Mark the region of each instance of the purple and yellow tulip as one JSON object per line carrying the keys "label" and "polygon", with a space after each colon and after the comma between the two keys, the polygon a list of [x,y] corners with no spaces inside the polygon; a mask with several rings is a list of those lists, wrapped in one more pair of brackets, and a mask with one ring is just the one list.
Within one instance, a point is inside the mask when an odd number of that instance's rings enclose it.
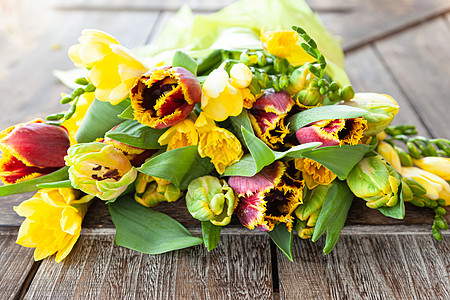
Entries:
{"label": "purple and yellow tulip", "polygon": [[285,138],[289,132],[288,128],[284,123],[284,119],[295,103],[286,91],[276,92],[271,89],[264,91],[263,96],[256,100],[249,112],[249,117],[256,135],[259,138],[271,148],[276,149],[280,147],[284,142]]}
{"label": "purple and yellow tulip", "polygon": [[273,230],[275,225],[281,222],[286,223],[287,230],[291,231],[293,226],[294,218],[293,214],[295,210],[302,202],[304,182],[293,178],[286,170],[286,165],[280,161],[276,161],[262,169],[262,170],[252,177],[231,176],[228,181],[229,186],[238,194],[240,200],[237,208],[236,213],[242,225],[250,229],[257,229],[263,231],[269,231]]}
{"label": "purple and yellow tulip", "polygon": [[192,73],[185,69],[180,67],[166,67],[168,66],[151,70],[138,78],[135,83],[130,92],[131,104],[134,110],[134,116],[141,124],[158,129],[166,128],[175,124],[183,120],[190,114],[193,109],[195,104],[201,101],[201,87],[199,81]]}

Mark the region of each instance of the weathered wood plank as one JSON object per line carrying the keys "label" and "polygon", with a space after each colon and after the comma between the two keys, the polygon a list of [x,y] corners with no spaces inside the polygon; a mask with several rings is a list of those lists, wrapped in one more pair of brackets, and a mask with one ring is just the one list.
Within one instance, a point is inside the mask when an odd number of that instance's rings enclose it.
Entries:
{"label": "weathered wood plank", "polygon": [[450,108],[449,96],[450,92],[450,86],[448,78],[450,78],[450,69],[442,66],[450,66],[450,30],[441,17],[376,43],[376,49],[391,71],[395,78],[410,101],[414,105],[416,110],[433,136],[438,137],[450,138],[450,130],[446,122]]}
{"label": "weathered wood plank", "polygon": [[21,293],[22,284],[24,283],[28,275],[35,265],[33,258],[33,249],[26,248],[16,245],[15,241],[17,238],[17,232],[0,228],[0,295],[0,299],[16,299]]}
{"label": "weathered wood plank", "polygon": [[324,256],[321,252],[324,243],[323,238],[315,244],[310,241],[295,240],[293,251],[294,259],[296,263],[292,263],[279,252],[278,259],[280,286],[280,299],[446,299],[449,297],[448,270],[444,270],[450,263],[450,259],[445,251],[450,246],[450,240],[446,239],[441,243],[433,241],[433,237],[425,235],[404,235],[400,234],[392,235],[350,235],[344,234],[331,254]]}
{"label": "weathered wood plank", "polygon": [[[113,35],[124,45],[131,48],[144,44],[149,35],[156,20],[157,13],[122,12],[99,12],[95,11],[83,12],[72,11],[62,12],[48,10],[42,16],[38,14],[30,20],[28,26],[41,28],[35,34],[26,37],[30,40],[24,49],[17,49],[24,53],[18,57],[12,56],[7,68],[3,70],[4,76],[0,83],[0,88],[2,100],[0,104],[0,129],[8,126],[52,113],[68,109],[59,103],[60,92],[69,91],[53,77],[52,72],[55,68],[66,70],[74,67],[67,55],[67,51],[70,46],[76,43],[82,29],[89,28],[95,28],[103,30]],[[52,45],[58,45],[58,49],[53,49]],[[42,27],[38,24],[43,23]]]}
{"label": "weathered wood plank", "polygon": [[[326,11],[320,13],[319,17],[327,27],[334,34],[342,37],[344,50],[351,50],[362,46],[379,39],[399,32],[407,28],[429,20],[434,17],[442,15],[449,11],[450,7],[450,3],[445,0],[439,0],[425,1],[417,0],[383,1],[381,0],[345,1],[312,0],[307,2],[312,6],[324,7],[323,3],[330,3],[328,7],[335,7],[335,11],[331,10],[328,14]],[[339,6],[346,8],[339,11]]]}
{"label": "weathered wood plank", "polygon": [[389,94],[398,102],[400,109],[392,124],[411,124],[416,126],[421,135],[428,135],[427,129],[423,125],[419,117],[413,109],[411,104],[395,80],[389,69],[384,65],[384,61],[380,59],[373,47],[369,46],[351,52],[346,55],[346,69],[349,77],[356,92],[373,92]]}
{"label": "weathered wood plank", "polygon": [[156,256],[147,255],[131,250],[113,245],[113,235],[83,235],[70,255],[61,264],[56,264],[53,259],[44,259],[24,299],[48,298],[69,299],[103,298],[120,299],[165,299],[169,298],[180,299],[272,299],[272,279],[269,240],[267,236],[253,235],[223,235],[218,248],[208,253],[203,246],[199,246]]}

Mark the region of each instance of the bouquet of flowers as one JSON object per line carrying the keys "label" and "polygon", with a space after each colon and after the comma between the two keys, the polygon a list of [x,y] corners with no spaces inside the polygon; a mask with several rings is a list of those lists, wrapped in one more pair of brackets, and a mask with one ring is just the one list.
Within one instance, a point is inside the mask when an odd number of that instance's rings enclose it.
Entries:
{"label": "bouquet of flowers", "polygon": [[[337,40],[330,35],[305,3],[297,1],[258,1],[249,0],[236,3],[213,15],[193,17],[186,7],[181,10],[153,45],[132,52],[107,33],[92,29],[83,31],[78,43],[69,49],[69,57],[83,72],[71,94],[62,95],[61,103],[70,105],[66,111],[7,128],[0,135],[0,147],[4,154],[0,162],[0,177],[5,185],[0,187],[0,196],[37,191],[33,197],[13,209],[25,219],[19,231],[17,244],[35,248],[35,260],[55,254],[58,263],[68,255],[80,235],[82,220],[94,198],[107,204],[116,229],[116,244],[149,254],[156,254],[201,244],[212,250],[218,245],[222,228],[230,223],[233,213],[247,229],[267,232],[278,247],[292,260],[292,235],[316,241],[327,231],[324,253],[329,253],[336,244],[353,200],[366,201],[366,205],[389,217],[401,219],[406,215],[404,202],[433,209],[435,213],[432,232],[436,239],[442,240],[441,230],[448,229],[444,206],[450,205],[450,140],[416,136],[415,127],[407,125],[389,126],[400,108],[389,95],[374,93],[354,93],[343,68],[343,54]],[[162,202],[178,202],[171,205],[185,205],[192,217],[201,222],[202,238],[195,237],[172,217],[150,209]]]}

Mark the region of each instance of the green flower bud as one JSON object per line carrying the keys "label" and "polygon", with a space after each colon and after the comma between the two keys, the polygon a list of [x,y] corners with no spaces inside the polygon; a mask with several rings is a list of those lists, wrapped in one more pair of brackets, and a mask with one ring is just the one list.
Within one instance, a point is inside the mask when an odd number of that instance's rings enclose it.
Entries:
{"label": "green flower bud", "polygon": [[400,175],[389,165],[384,161],[380,155],[363,158],[352,170],[347,177],[347,183],[352,192],[358,197],[367,201],[366,205],[371,208],[390,207],[395,206],[398,201],[398,191],[401,181]]}
{"label": "green flower bud", "polygon": [[414,199],[414,195],[411,189],[407,183],[406,182],[404,178],[402,178],[402,195],[403,199],[405,202],[409,202],[413,200]]}
{"label": "green flower bud", "polygon": [[89,82],[86,78],[82,77],[81,78],[77,78],[74,82],[77,84],[82,85],[88,85],[89,83]]}
{"label": "green flower bud", "polygon": [[415,159],[420,159],[422,155],[419,149],[414,142],[410,141],[409,140],[406,144],[408,151],[411,157]]}
{"label": "green flower bud", "polygon": [[158,204],[165,201],[169,202],[173,202],[177,200],[181,197],[182,193],[180,189],[168,181],[147,175],[143,173],[139,173],[137,178],[135,182],[136,193],[135,194],[135,200],[139,203],[145,206],[150,207],[156,206]]}
{"label": "green flower bud", "polygon": [[355,97],[355,93],[352,86],[351,85],[347,85],[343,87],[341,91],[341,96],[342,100],[347,101],[349,101]]}
{"label": "green flower bud", "polygon": [[67,156],[65,157],[66,165],[70,166],[69,171],[69,176],[72,186],[86,193],[97,197],[103,200],[110,200],[115,198],[124,192],[129,184],[133,183],[137,176],[137,172],[123,153],[112,146],[104,143],[93,143],[76,144],[70,147],[67,152]]}
{"label": "green flower bud", "polygon": [[402,166],[406,166],[408,167],[413,166],[413,161],[410,155],[402,148],[396,145],[393,146],[394,149],[397,153],[400,159],[400,161]]}
{"label": "green flower bud", "polygon": [[303,239],[311,238],[314,231],[314,228],[321,211],[326,195],[328,191],[329,185],[319,185],[306,197],[301,205],[299,205],[295,211],[295,214],[298,219],[295,227],[299,237]]}
{"label": "green flower bud", "polygon": [[252,79],[250,85],[248,87],[253,95],[259,95],[257,94],[261,93],[261,87],[260,87],[258,78],[254,75],[252,75]]}
{"label": "green flower bud", "polygon": [[221,226],[225,226],[231,221],[231,217],[237,205],[237,198],[233,190],[228,185],[226,181],[212,176],[204,176],[196,179],[191,182],[188,187],[188,191],[186,197],[186,203],[188,210],[193,217],[201,221],[211,221],[214,225]]}
{"label": "green flower bud", "polygon": [[287,91],[292,95],[296,94],[300,91],[306,88],[313,76],[309,70],[309,63],[305,63],[302,67],[295,69],[289,78],[289,84],[287,88]]}
{"label": "green flower bud", "polygon": [[310,82],[307,87],[306,89],[302,90],[294,96],[294,101],[295,99],[296,104],[303,108],[313,107],[322,105],[323,102],[326,96],[320,94],[317,77],[314,77]]}

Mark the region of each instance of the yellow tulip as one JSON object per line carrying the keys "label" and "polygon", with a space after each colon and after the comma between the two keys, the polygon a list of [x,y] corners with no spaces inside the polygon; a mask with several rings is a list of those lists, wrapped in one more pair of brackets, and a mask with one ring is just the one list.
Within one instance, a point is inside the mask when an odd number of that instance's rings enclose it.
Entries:
{"label": "yellow tulip", "polygon": [[384,142],[380,142],[377,148],[377,152],[390,164],[397,172],[401,172],[401,162],[399,156],[392,146],[388,143]]}
{"label": "yellow tulip", "polygon": [[63,188],[59,189],[42,189],[35,194],[32,198],[23,202],[18,206],[13,208],[17,214],[26,218],[19,230],[18,237],[16,242],[25,247],[36,248],[34,254],[34,259],[37,261],[56,253],[56,263],[62,261],[70,252],[80,235],[82,220],[93,197],[89,195],[82,196],[80,191],[68,188]]}
{"label": "yellow tulip", "polygon": [[419,159],[415,159],[413,160],[416,165],[422,169],[438,176],[447,181],[450,181],[450,158],[438,157],[426,157]]}
{"label": "yellow tulip", "polygon": [[445,199],[445,206],[450,205],[450,186],[445,180],[438,176],[434,174],[416,167],[403,167],[401,171],[401,175],[407,178],[411,178],[415,180],[419,183],[426,189],[426,194],[423,196],[431,200]]}
{"label": "yellow tulip", "polygon": [[230,84],[228,73],[222,69],[214,69],[208,76],[202,87],[202,92],[201,107],[203,111],[208,117],[213,119],[216,121],[223,121],[230,116],[236,116],[240,114],[243,108],[243,96],[241,92]]}
{"label": "yellow tulip", "polygon": [[263,44],[263,48],[269,53],[279,57],[286,58],[292,65],[297,66],[302,65],[308,62],[312,62],[316,60],[316,59],[309,55],[300,45],[299,41],[300,37],[298,33],[292,30],[288,30],[270,31],[266,32],[262,30],[261,33],[261,40]]}
{"label": "yellow tulip", "polygon": [[301,171],[306,184],[309,189],[313,189],[319,185],[327,185],[331,183],[337,176],[327,168],[321,164],[315,161],[308,158],[303,158],[301,159],[295,159],[295,168]]}
{"label": "yellow tulip", "polygon": [[108,101],[114,105],[119,103],[123,100],[128,97],[129,91],[137,78],[148,70],[146,66],[133,56],[129,50],[122,46],[111,36],[99,30],[84,30],[81,37],[79,39],[80,43],[69,48],[69,56],[77,67],[84,67],[90,70],[87,75],[88,79],[96,86],[95,95],[98,100],[103,101]]}

